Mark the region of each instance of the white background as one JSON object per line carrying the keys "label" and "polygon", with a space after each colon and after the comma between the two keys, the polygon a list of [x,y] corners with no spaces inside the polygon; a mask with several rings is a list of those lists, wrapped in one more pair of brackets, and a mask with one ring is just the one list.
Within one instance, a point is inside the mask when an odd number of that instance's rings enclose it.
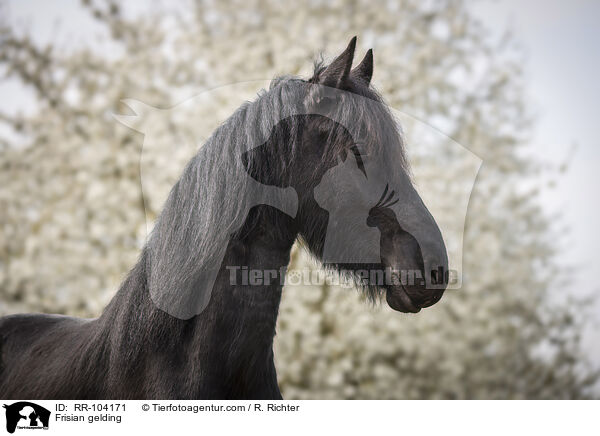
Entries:
{"label": "white background", "polygon": [[[126,407],[121,423],[55,422],[55,405],[61,403],[72,409],[75,403],[96,404],[109,404],[117,402],[97,401],[37,401],[36,403],[52,411],[48,431],[38,430],[16,429],[14,436],[89,435],[152,435],[156,434],[235,435],[341,435],[383,435],[392,434],[415,435],[497,435],[501,436],[530,435],[598,435],[598,403],[594,401],[293,401],[277,402],[255,401],[125,401]],[[268,403],[299,405],[299,412],[200,412],[196,414],[185,412],[142,412],[142,404],[161,404],[210,405],[246,405],[260,403],[265,411]],[[5,435],[5,418],[2,412],[1,425]],[[3,405],[14,402],[2,401]]]}

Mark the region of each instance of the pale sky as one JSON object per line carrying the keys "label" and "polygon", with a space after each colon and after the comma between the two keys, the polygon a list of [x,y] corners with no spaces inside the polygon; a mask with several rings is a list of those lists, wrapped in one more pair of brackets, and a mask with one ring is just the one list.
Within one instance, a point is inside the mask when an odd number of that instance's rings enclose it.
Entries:
{"label": "pale sky", "polygon": [[[532,154],[557,163],[564,161],[571,153],[571,148],[575,143],[576,149],[570,160],[569,171],[559,179],[557,188],[546,192],[543,197],[546,207],[551,213],[559,212],[570,231],[561,244],[564,262],[579,267],[573,275],[575,282],[566,290],[574,295],[596,294],[600,298],[600,285],[597,279],[600,272],[596,255],[600,250],[600,208],[598,204],[600,184],[600,128],[597,105],[600,100],[600,25],[600,2],[592,0],[529,0],[525,1],[511,0],[488,1],[479,2],[473,10],[492,30],[500,34],[508,25],[529,55],[525,67],[527,74],[527,89],[536,115],[535,135],[530,146]],[[590,328],[584,338],[587,350],[600,364],[600,300],[593,309],[596,328]]]}

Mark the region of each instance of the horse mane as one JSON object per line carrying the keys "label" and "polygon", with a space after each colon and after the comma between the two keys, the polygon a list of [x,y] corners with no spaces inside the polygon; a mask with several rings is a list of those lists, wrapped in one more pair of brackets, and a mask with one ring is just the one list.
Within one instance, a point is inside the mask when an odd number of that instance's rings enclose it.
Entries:
{"label": "horse mane", "polygon": [[[302,102],[299,86],[294,86],[292,80],[287,80],[265,92],[261,92],[255,101],[245,103],[217,128],[187,165],[180,178],[172,188],[169,195],[150,235],[146,246],[148,286],[154,301],[164,310],[164,306],[188,307],[192,305],[203,308],[208,302],[211,292],[195,292],[202,274],[219,267],[211,255],[221,248],[239,228],[231,228],[231,223],[246,218],[241,216],[240,201],[248,191],[250,178],[240,176],[247,174],[241,158],[242,154],[266,139],[275,124],[283,118],[299,111],[298,105]],[[166,295],[167,300],[160,305],[157,300]],[[198,301],[194,298],[205,299],[207,301]]]}

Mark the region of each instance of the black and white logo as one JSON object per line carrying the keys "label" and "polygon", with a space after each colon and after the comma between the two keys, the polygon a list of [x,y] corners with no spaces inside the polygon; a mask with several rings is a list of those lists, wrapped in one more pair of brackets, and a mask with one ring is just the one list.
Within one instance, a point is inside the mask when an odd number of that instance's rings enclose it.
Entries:
{"label": "black and white logo", "polygon": [[48,429],[50,416],[51,412],[43,407],[31,402],[22,401],[7,405],[2,405],[6,410],[6,430],[10,433],[14,433],[16,429]]}

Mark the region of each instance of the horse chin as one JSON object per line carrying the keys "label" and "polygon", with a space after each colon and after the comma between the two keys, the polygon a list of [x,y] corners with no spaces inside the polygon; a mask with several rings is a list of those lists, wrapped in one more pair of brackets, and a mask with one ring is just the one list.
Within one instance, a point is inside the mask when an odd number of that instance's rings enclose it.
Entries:
{"label": "horse chin", "polygon": [[407,313],[418,313],[421,309],[412,300],[402,285],[398,286],[392,286],[387,289],[386,294],[386,300],[389,306],[393,309],[400,312]]}
{"label": "horse chin", "polygon": [[437,303],[441,298],[444,292],[444,289],[429,290],[424,291],[421,287],[416,287],[399,285],[397,286],[388,286],[386,292],[386,300],[389,306],[394,310],[406,313],[418,313],[421,309],[429,307]]}

